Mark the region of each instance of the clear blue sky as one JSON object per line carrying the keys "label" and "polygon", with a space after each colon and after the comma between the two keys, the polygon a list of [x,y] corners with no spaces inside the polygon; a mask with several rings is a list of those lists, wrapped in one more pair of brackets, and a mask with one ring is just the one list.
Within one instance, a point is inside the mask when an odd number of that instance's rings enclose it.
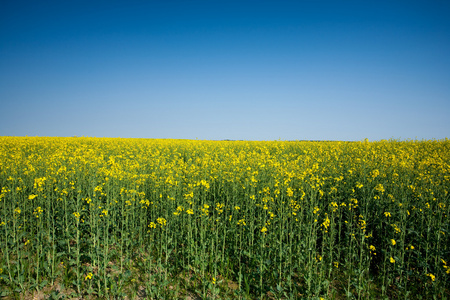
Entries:
{"label": "clear blue sky", "polygon": [[192,1],[35,1],[3,0],[0,4],[0,136],[75,136],[210,139],[285,140],[318,140],[441,139],[450,136],[450,2],[446,0],[416,1]]}

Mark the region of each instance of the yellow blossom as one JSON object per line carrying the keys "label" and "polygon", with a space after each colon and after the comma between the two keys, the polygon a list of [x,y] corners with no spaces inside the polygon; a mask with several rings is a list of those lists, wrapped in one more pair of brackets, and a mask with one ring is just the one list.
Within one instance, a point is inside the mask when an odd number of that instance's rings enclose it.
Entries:
{"label": "yellow blossom", "polygon": [[38,217],[39,219],[39,217],[42,213],[43,211],[41,207],[37,207],[34,211],[33,213],[37,219]]}
{"label": "yellow blossom", "polygon": [[161,227],[165,226],[167,222],[166,219],[162,218],[157,218],[157,223],[160,224]]}
{"label": "yellow blossom", "polygon": [[430,273],[425,275],[429,277],[430,277],[433,282],[435,281],[435,275],[434,275]]}

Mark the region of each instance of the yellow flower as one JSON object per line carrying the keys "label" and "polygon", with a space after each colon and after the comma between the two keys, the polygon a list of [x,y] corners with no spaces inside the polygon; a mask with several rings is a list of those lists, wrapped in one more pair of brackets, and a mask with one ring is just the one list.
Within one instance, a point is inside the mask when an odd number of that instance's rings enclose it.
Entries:
{"label": "yellow flower", "polygon": [[287,190],[287,194],[289,197],[293,197],[293,190],[289,187]]}
{"label": "yellow flower", "polygon": [[395,224],[390,225],[394,228],[395,232],[396,233],[400,233],[401,231],[400,227],[399,229],[398,226]]}
{"label": "yellow flower", "polygon": [[178,215],[183,211],[183,207],[182,206],[178,206],[177,209],[177,211],[172,214],[177,215]]}
{"label": "yellow flower", "polygon": [[92,273],[88,273],[85,277],[85,280],[89,280],[92,279],[93,274]]}
{"label": "yellow flower", "polygon": [[37,217],[35,218],[39,218],[39,217],[43,211],[41,207],[37,207],[34,211],[33,214]]}
{"label": "yellow flower", "polygon": [[161,227],[166,225],[167,221],[163,218],[158,218],[157,221],[157,223],[159,223]]}
{"label": "yellow flower", "polygon": [[430,277],[432,281],[435,281],[435,275],[434,275],[430,273],[425,275],[429,277]]}
{"label": "yellow flower", "polygon": [[393,239],[391,239],[391,241],[392,245],[396,245],[396,241]]}
{"label": "yellow flower", "polygon": [[37,197],[38,196],[34,194],[30,194],[32,195],[29,195],[28,199],[31,200]]}
{"label": "yellow flower", "polygon": [[384,212],[385,217],[391,217],[391,213],[389,212]]}
{"label": "yellow flower", "polygon": [[241,225],[245,226],[246,224],[244,219],[242,219],[238,221],[237,224],[237,225]]}
{"label": "yellow flower", "polygon": [[441,259],[441,260],[443,264],[443,267],[446,271],[445,270],[446,274],[450,274],[450,266],[447,266],[447,262],[445,260]]}
{"label": "yellow flower", "polygon": [[267,232],[268,229],[265,227],[264,226],[261,230],[262,234],[263,233]]}
{"label": "yellow flower", "polygon": [[375,190],[379,191],[379,192],[383,193],[385,190],[382,184],[378,184],[375,188]]}
{"label": "yellow flower", "polygon": [[330,205],[331,206],[333,207],[333,212],[335,212],[338,208],[339,207],[337,203],[335,202],[331,202]]}
{"label": "yellow flower", "polygon": [[340,267],[339,266],[339,262],[335,262],[333,263],[336,268]]}
{"label": "yellow flower", "polygon": [[328,217],[328,215],[322,224],[323,228],[324,226],[326,231],[330,225],[330,221]]}
{"label": "yellow flower", "polygon": [[396,262],[394,258],[390,257],[390,261],[391,263],[395,263]]}
{"label": "yellow flower", "polygon": [[376,178],[380,173],[379,170],[376,169],[372,171],[372,178]]}
{"label": "yellow flower", "polygon": [[218,212],[220,215],[223,211],[224,204],[218,203],[216,204],[216,208],[215,208]]}

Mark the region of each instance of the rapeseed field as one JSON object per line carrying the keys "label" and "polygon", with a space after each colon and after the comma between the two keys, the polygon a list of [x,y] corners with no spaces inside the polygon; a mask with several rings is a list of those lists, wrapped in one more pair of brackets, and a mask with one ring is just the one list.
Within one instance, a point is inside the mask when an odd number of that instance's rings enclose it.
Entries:
{"label": "rapeseed field", "polygon": [[55,299],[69,298],[196,299],[445,299],[450,297],[450,241],[449,237],[450,140],[354,142],[216,141],[99,138],[0,137],[0,295],[7,299],[36,297]]}

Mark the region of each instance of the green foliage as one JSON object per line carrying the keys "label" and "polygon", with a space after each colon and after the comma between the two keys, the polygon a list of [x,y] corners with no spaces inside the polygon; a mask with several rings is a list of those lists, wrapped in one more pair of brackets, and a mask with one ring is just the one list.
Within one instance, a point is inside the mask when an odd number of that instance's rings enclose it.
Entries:
{"label": "green foliage", "polygon": [[15,297],[26,294],[43,294],[50,299],[123,297],[157,299],[195,298],[202,299],[278,299],[409,298],[413,295],[424,299],[449,297],[450,273],[449,223],[450,141],[310,142],[220,142],[198,141],[82,138],[24,138],[2,137],[0,141],[0,284],[1,296]]}

